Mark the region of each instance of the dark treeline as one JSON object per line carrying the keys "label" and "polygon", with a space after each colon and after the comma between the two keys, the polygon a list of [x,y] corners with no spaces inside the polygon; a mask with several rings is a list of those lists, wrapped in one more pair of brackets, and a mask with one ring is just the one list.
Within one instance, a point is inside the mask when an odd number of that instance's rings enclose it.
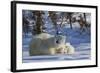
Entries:
{"label": "dark treeline", "polygon": [[[54,27],[55,31],[56,29],[56,33],[58,36],[59,32],[58,28],[62,28],[64,26],[64,22],[68,22],[66,23],[69,24],[71,29],[73,29],[73,24],[74,22],[78,22],[80,27],[80,29],[83,33],[86,29],[90,28],[90,24],[92,23],[88,23],[87,18],[87,14],[89,13],[85,13],[71,12],[63,12],[49,11],[37,11],[27,10],[23,10],[23,31],[24,33],[28,33],[30,30],[34,36],[34,34],[39,34],[45,31],[42,31],[46,29],[44,26],[45,26],[45,22],[47,21],[43,21],[46,19],[42,16],[46,16],[44,17],[49,18],[45,20],[51,19],[51,22],[48,23],[52,23]],[[74,16],[75,15],[77,16]]]}

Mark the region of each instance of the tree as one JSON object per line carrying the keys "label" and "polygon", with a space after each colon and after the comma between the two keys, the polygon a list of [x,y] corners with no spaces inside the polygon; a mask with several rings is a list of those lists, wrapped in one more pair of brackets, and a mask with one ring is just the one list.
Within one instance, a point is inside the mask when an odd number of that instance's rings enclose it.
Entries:
{"label": "tree", "polygon": [[42,17],[43,12],[41,11],[35,11],[33,12],[36,18],[35,22],[36,20],[36,25],[32,27],[34,28],[33,31],[35,31],[35,34],[39,34],[42,33],[42,28],[43,24]]}
{"label": "tree", "polygon": [[86,17],[85,13],[83,13],[84,17],[84,21],[86,22]]}
{"label": "tree", "polygon": [[61,21],[60,25],[59,23],[60,27],[62,27],[64,20],[65,17],[67,21],[67,13],[65,12],[61,12],[60,16],[61,20]]}
{"label": "tree", "polygon": [[23,31],[24,33],[28,33],[29,27],[29,23],[27,19],[27,17],[26,19],[23,15]]}
{"label": "tree", "polygon": [[86,13],[83,13],[84,17],[85,28],[86,27],[88,29],[89,24],[87,23],[86,18]]}
{"label": "tree", "polygon": [[49,17],[50,17],[53,24],[56,31],[57,36],[59,33],[58,34],[59,31],[57,25],[57,16],[56,12],[52,11],[47,12],[49,13]]}
{"label": "tree", "polygon": [[72,30],[72,14],[74,13],[70,12],[61,12],[62,21],[60,25],[62,25],[64,17],[66,20],[69,19],[70,27]]}
{"label": "tree", "polygon": [[72,28],[72,19],[71,21],[72,17],[72,14],[74,13],[70,12],[67,12],[69,20],[71,30]]}

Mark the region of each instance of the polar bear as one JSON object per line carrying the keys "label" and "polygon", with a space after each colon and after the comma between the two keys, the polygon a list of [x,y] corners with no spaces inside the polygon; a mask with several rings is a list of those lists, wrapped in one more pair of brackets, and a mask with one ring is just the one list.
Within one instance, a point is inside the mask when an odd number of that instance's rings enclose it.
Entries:
{"label": "polar bear", "polygon": [[57,36],[51,35],[47,33],[42,33],[34,36],[33,37],[29,45],[29,52],[30,56],[41,55],[48,55],[63,54],[73,54],[74,52],[74,48],[69,46],[72,46],[69,44],[65,44],[66,38],[66,37],[61,35]]}

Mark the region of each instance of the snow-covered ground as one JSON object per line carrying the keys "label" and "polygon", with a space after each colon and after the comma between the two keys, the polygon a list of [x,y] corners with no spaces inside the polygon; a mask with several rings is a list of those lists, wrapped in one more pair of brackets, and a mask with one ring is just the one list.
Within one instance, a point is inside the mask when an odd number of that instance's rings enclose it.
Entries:
{"label": "snow-covered ground", "polygon": [[90,59],[90,44],[88,43],[82,43],[84,44],[74,45],[76,46],[75,49],[75,54],[71,55],[60,55],[62,54],[53,55],[49,56],[51,55],[39,56],[29,56],[28,48],[27,50],[23,50],[23,63],[33,62],[37,62],[50,61],[54,61],[59,60],[59,61],[64,60],[68,61],[66,60],[77,60]]}
{"label": "snow-covered ground", "polygon": [[[29,56],[29,50],[28,46],[30,41],[32,38],[32,34],[30,33],[26,34],[23,38],[23,47],[22,51],[23,51],[22,57],[22,61],[23,63],[36,62],[51,61],[60,60],[58,61],[63,60],[67,60],[65,61],[70,60],[77,60],[90,59],[91,57],[90,58],[91,54],[91,46],[90,41],[91,43],[90,38],[91,40],[90,34],[86,33],[88,32],[83,32],[82,35],[79,28],[79,24],[78,23],[74,23],[73,25],[73,29],[70,29],[70,25],[66,23],[62,29],[59,29],[62,35],[65,35],[67,37],[66,42],[70,42],[71,44],[75,49],[75,54],[71,55],[65,55],[65,54],[63,55],[59,54],[55,55],[51,55],[39,56]],[[48,23],[47,21],[45,26],[49,28],[46,30],[49,34],[55,34],[55,30],[51,28],[53,28],[53,26],[50,26],[49,21]]]}

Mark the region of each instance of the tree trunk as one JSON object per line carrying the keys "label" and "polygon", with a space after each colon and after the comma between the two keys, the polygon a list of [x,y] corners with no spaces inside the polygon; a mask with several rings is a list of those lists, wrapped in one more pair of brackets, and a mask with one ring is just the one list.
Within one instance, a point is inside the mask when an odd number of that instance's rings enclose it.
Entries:
{"label": "tree trunk", "polygon": [[70,27],[72,30],[72,23],[71,18],[71,14],[69,14],[69,19]]}
{"label": "tree trunk", "polygon": [[[39,34],[42,33],[42,26],[43,24],[42,19],[42,15],[41,11],[35,11],[34,13],[36,16],[36,23],[35,30],[35,34]],[[34,26],[33,25],[33,27],[34,27]],[[33,31],[34,31],[34,30],[33,29]]]}
{"label": "tree trunk", "polygon": [[87,27],[86,15],[87,14],[83,13],[84,15],[84,17],[85,27]]}
{"label": "tree trunk", "polygon": [[49,17],[50,17],[53,24],[56,31],[56,35],[60,34],[59,33],[59,31],[57,25],[57,17],[56,12],[50,11],[49,12]]}

